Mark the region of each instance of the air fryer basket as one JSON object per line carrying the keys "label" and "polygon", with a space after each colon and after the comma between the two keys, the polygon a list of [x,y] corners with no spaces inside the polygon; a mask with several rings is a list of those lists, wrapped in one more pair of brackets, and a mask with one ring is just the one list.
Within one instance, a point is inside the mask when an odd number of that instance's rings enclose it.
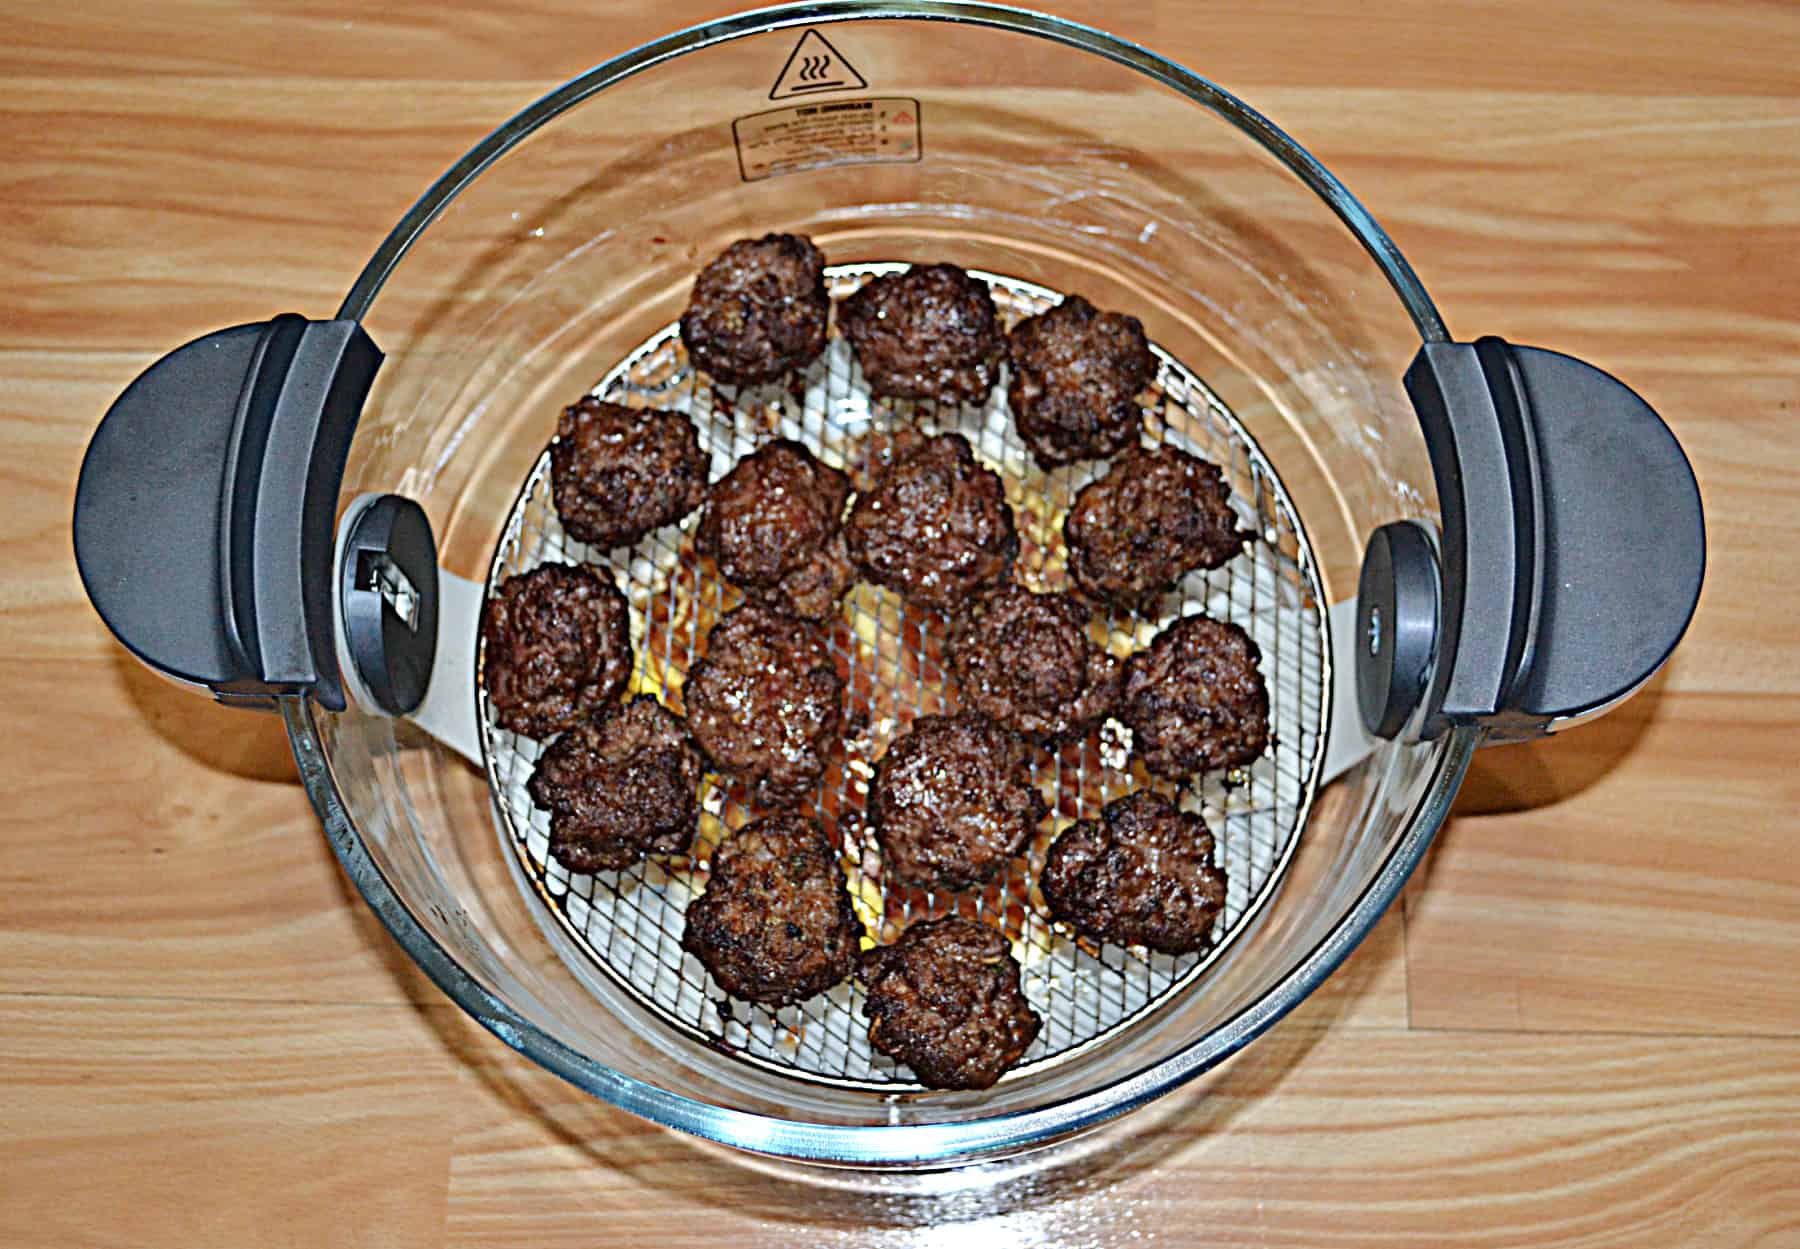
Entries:
{"label": "air fryer basket", "polygon": [[[126,390],[94,438],[76,500],[76,553],[95,607],[141,659],[222,699],[278,708],[326,833],[358,888],[408,952],[452,998],[509,1044],[586,1090],[644,1117],[748,1150],[828,1163],[945,1164],[1042,1144],[1129,1110],[1224,1059],[1307,996],[1374,924],[1430,843],[1477,744],[1538,735],[1606,709],[1655,672],[1692,615],[1704,555],[1698,496],[1681,450],[1642,400],[1590,365],[1494,339],[1457,344],[1389,237],[1333,177],[1269,121],[1193,73],[1087,27],[986,4],[837,2],[745,14],[670,36],[584,74],[498,128],[436,183],[379,248],[332,321],[285,317],[223,331],[172,353]],[[750,815],[741,790],[712,776],[692,859],[582,878],[546,860],[543,818],[521,794],[538,746],[493,725],[477,693],[475,621],[485,587],[549,557],[608,567],[632,600],[637,688],[678,706],[684,669],[732,593],[692,555],[692,518],[611,556],[568,541],[546,501],[543,452],[561,406],[588,392],[692,414],[720,475],[760,438],[784,432],[852,472],[869,467],[899,428],[959,429],[1005,480],[1027,543],[1017,576],[1033,589],[1063,588],[1060,517],[1099,463],[1039,472],[1016,441],[1001,390],[962,410],[870,400],[840,339],[794,388],[718,388],[690,369],[671,329],[696,269],[732,239],[773,229],[808,233],[828,255],[839,296],[884,267],[944,259],[986,275],[1009,318],[1075,293],[1141,317],[1159,355],[1144,431],[1224,465],[1252,548],[1223,570],[1188,577],[1154,620],[1097,619],[1118,654],[1145,645],[1159,623],[1200,609],[1239,621],[1262,643],[1277,742],[1252,768],[1182,787],[1217,836],[1234,887],[1212,953],[1180,959],[1082,942],[1050,926],[1030,888],[1050,833],[1147,780],[1110,731],[1039,762],[1036,777],[1057,811],[1020,868],[987,891],[945,898],[886,889],[859,817],[870,763],[912,716],[952,701],[935,617],[859,585],[832,629],[859,722],[816,798],[869,929],[885,941],[919,916],[961,910],[1008,933],[1046,1030],[1018,1068],[986,1093],[932,1093],[868,1050],[852,985],[776,1014],[724,1003],[678,946],[680,914],[718,837]]]}

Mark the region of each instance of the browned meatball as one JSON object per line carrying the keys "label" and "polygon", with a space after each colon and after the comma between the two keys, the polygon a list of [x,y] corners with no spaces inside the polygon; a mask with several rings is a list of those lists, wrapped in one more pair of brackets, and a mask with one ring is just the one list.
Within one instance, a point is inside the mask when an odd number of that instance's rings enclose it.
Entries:
{"label": "browned meatball", "polygon": [[830,655],[825,635],[813,624],[756,603],[747,603],[725,616],[710,632],[706,657],[691,670],[683,690],[689,726],[705,753],[717,766],[755,783],[757,800],[770,806],[795,801],[820,780],[828,753],[840,733],[843,684]]}
{"label": "browned meatball", "polygon": [[1016,735],[980,714],[964,713],[949,716],[926,716],[914,721],[908,733],[892,743],[878,765],[870,791],[870,819],[882,851],[883,874],[903,884],[956,890],[988,881],[1022,849],[1049,809],[1032,781],[1026,744]]}
{"label": "browned meatball", "polygon": [[777,1007],[804,1000],[837,984],[854,970],[863,929],[855,914],[845,880],[829,841],[814,821],[792,814],[775,816],[750,824],[728,838],[712,855],[706,891],[688,907],[682,945],[705,966],[715,982],[733,997]]}
{"label": "browned meatball", "polygon": [[874,489],[858,495],[846,527],[850,551],[869,579],[930,607],[954,608],[979,587],[1007,578],[1019,546],[1012,513],[998,475],[977,462],[967,441],[958,433],[926,438],[912,453],[891,466]]}
{"label": "browned meatball", "polygon": [[1226,903],[1227,876],[1213,861],[1214,841],[1203,821],[1153,792],[1139,791],[1106,805],[1099,820],[1081,820],[1060,834],[1050,849],[1039,884],[1051,915],[1093,938],[1173,954],[1189,953],[1208,947],[1215,920]]}
{"label": "browned meatball", "polygon": [[565,531],[578,541],[603,550],[636,543],[652,530],[676,522],[699,505],[705,495],[710,460],[699,446],[697,432],[688,417],[678,412],[637,410],[587,397],[563,410],[551,451],[553,501]]}
{"label": "browned meatball", "polygon": [[844,301],[839,316],[871,391],[879,396],[959,403],[983,402],[996,381],[1004,341],[989,286],[952,264],[931,264],[877,277]]}
{"label": "browned meatball", "polygon": [[1114,459],[1107,474],[1079,491],[1064,525],[1071,575],[1079,588],[1096,598],[1130,609],[1147,610],[1189,570],[1218,568],[1239,553],[1250,534],[1237,530],[1237,518],[1229,503],[1229,489],[1218,466],[1166,444],[1149,451],[1135,447]]}
{"label": "browned meatball", "polygon": [[697,532],[698,549],[715,560],[722,574],[753,597],[812,620],[828,616],[854,576],[840,524],[851,486],[845,473],[820,463],[804,445],[786,438],[765,444],[738,462],[711,490]]}
{"label": "browned meatball", "polygon": [[1087,632],[1088,610],[1066,594],[1035,594],[1011,583],[992,588],[973,600],[950,634],[950,654],[965,702],[1002,724],[1039,742],[1052,742],[1081,734],[1110,712],[1119,688],[1119,662],[1095,643]]}
{"label": "browned meatball", "polygon": [[623,869],[648,854],[678,854],[688,849],[698,822],[697,792],[703,769],[702,758],[682,722],[650,695],[640,695],[625,706],[587,719],[563,733],[543,753],[527,786],[533,804],[550,812],[549,853],[573,873]]}
{"label": "browned meatball", "polygon": [[922,1084],[938,1089],[982,1089],[992,1086],[1023,1054],[1040,1031],[1041,1021],[1020,988],[1020,969],[1002,933],[959,916],[912,924],[894,944],[865,951],[858,974],[868,990],[863,1013],[872,1020],[868,1034],[873,1048],[908,1066]]}
{"label": "browned meatball", "polygon": [[1156,365],[1140,322],[1133,316],[1100,311],[1080,296],[1070,295],[1056,308],[1021,321],[1008,335],[1007,354],[1011,369],[1008,398],[1019,435],[1045,470],[1080,459],[1108,457],[1135,443],[1141,421],[1136,397],[1155,375]]}
{"label": "browned meatball", "polygon": [[735,241],[699,273],[680,325],[680,335],[693,362],[719,382],[731,385],[750,385],[776,380],[811,363],[825,348],[830,302],[823,276],[825,258],[808,237],[770,233],[761,238]]}
{"label": "browned meatball", "polygon": [[1134,733],[1134,751],[1152,772],[1173,779],[1246,764],[1257,758],[1267,746],[1269,704],[1257,645],[1238,625],[1195,614],[1175,621],[1159,633],[1151,646],[1127,661],[1118,716]]}
{"label": "browned meatball", "polygon": [[627,602],[612,581],[583,566],[548,564],[506,579],[485,605],[483,625],[483,683],[500,726],[533,738],[547,738],[618,698],[633,667]]}

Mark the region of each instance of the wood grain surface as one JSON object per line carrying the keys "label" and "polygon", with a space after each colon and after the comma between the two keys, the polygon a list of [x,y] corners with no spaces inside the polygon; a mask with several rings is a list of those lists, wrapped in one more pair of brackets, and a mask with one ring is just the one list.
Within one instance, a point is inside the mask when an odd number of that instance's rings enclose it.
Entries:
{"label": "wood grain surface", "polygon": [[11,1245],[839,1245],[1800,1246],[1800,267],[1800,8],[1775,0],[1224,5],[1060,6],[1207,72],[1275,117],[1341,175],[1392,231],[1457,331],[1555,345],[1626,375],[1674,426],[1702,479],[1710,537],[1708,581],[1695,626],[1668,669],[1619,713],[1551,741],[1484,752],[1424,868],[1353,960],[1297,1014],[1203,1082],[1053,1160],[948,1178],[820,1182],[751,1166],[580,1097],[468,1022],[396,949],[338,874],[273,720],[225,712],[149,676],[112,642],[85,603],[69,552],[68,517],[79,455],[105,404],[146,362],[187,336],[289,307],[326,316],[381,235],[438,172],[504,115],[589,64],[728,6],[680,0],[233,4],[220,0],[44,5],[0,2],[0,692],[8,712],[0,768],[0,1243]]}

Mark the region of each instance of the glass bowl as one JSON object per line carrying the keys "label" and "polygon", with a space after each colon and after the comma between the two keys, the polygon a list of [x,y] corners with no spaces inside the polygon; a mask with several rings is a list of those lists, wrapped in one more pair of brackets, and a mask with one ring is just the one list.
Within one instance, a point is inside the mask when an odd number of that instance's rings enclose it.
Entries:
{"label": "glass bowl", "polygon": [[[674,34],[593,69],[509,119],[443,175],[380,246],[342,305],[388,354],[349,449],[342,498],[392,490],[424,506],[446,569],[480,582],[561,407],[678,318],[697,268],[734,239],[773,230],[807,233],[837,265],[944,260],[1135,313],[1160,349],[1202,378],[1274,466],[1304,530],[1326,601],[1353,596],[1367,534],[1390,520],[1438,521],[1431,460],[1401,377],[1422,344],[1446,340],[1440,316],[1392,241],[1334,177],[1271,122],[1210,82],[1129,42],[1056,18],[982,4],[832,2],[752,12]],[[1222,1061],[1291,1010],[1345,958],[1394,899],[1444,818],[1478,736],[1465,726],[1426,742],[1385,741],[1317,794],[1277,892],[1196,985],[1066,1062],[1025,1069],[985,1093],[896,1093],[799,1080],[674,1033],[639,1001],[578,972],[582,957],[501,836],[486,777],[413,725],[355,705],[338,712],[295,697],[280,702],[305,783],[346,870],[398,941],[445,992],[508,1044],[585,1091],[652,1121],[748,1151],[819,1163],[934,1167],[1015,1152],[1060,1139],[1142,1105]]]}

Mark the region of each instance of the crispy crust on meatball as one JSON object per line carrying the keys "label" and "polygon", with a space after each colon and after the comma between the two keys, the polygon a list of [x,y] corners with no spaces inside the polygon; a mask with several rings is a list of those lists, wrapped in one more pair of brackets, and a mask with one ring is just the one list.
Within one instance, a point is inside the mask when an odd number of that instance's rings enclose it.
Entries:
{"label": "crispy crust on meatball", "polygon": [[997,311],[988,286],[953,264],[930,264],[875,278],[844,301],[839,318],[873,395],[958,403],[980,403],[995,385],[1004,344]]}
{"label": "crispy crust on meatball", "polygon": [[1239,553],[1250,535],[1237,529],[1237,518],[1229,503],[1229,489],[1218,466],[1165,443],[1149,451],[1134,447],[1114,459],[1107,474],[1080,490],[1064,523],[1071,577],[1088,596],[1131,610],[1148,610],[1190,570],[1218,568]]}
{"label": "crispy crust on meatball", "polygon": [[649,854],[680,854],[689,848],[698,822],[698,791],[704,763],[683,722],[649,695],[639,695],[626,706],[588,719],[561,734],[543,753],[527,785],[533,804],[550,812],[549,853],[570,871],[583,873],[623,869]]}
{"label": "crispy crust on meatball", "polygon": [[629,408],[588,397],[563,410],[556,439],[551,445],[552,497],[564,530],[576,540],[602,550],[636,543],[652,530],[676,522],[700,505],[704,497],[710,461],[699,445],[697,431],[683,413]]}
{"label": "crispy crust on meatball", "polygon": [[705,658],[693,667],[683,688],[689,730],[715,765],[755,784],[757,801],[771,806],[793,802],[818,783],[841,728],[843,686],[822,631],[812,622],[751,602],[727,614],[710,632]]}
{"label": "crispy crust on meatball", "polygon": [[950,633],[949,650],[964,700],[984,714],[1038,742],[1053,742],[1081,735],[1110,712],[1119,692],[1119,662],[1094,642],[1087,632],[1089,610],[1067,594],[1035,594],[1011,583],[992,588],[975,598]]}
{"label": "crispy crust on meatball", "polygon": [[1135,752],[1152,772],[1173,779],[1249,764],[1264,752],[1269,736],[1269,700],[1260,667],[1260,649],[1240,626],[1195,614],[1175,621],[1160,632],[1150,647],[1127,661],[1118,715],[1133,730]]}
{"label": "crispy crust on meatball", "polygon": [[751,596],[811,620],[828,616],[854,577],[841,525],[850,486],[847,474],[819,462],[808,448],[792,440],[778,438],[743,458],[711,490],[696,535],[697,548],[716,562],[721,573]]}
{"label": "crispy crust on meatball", "polygon": [[1020,987],[1020,969],[1002,933],[958,916],[912,924],[894,944],[865,951],[858,974],[868,990],[863,1013],[871,1020],[869,1035],[872,1047],[909,1067],[922,1084],[936,1089],[982,1089],[992,1086],[1025,1052],[1042,1026]]}
{"label": "crispy crust on meatball", "polygon": [[585,566],[547,564],[506,579],[485,605],[482,629],[484,686],[500,726],[540,740],[566,728],[619,697],[633,667],[627,602],[614,583]]}
{"label": "crispy crust on meatball", "polygon": [[1226,902],[1227,877],[1213,862],[1214,840],[1199,816],[1181,811],[1163,795],[1141,790],[1106,805],[1099,820],[1082,820],[1063,831],[1051,846],[1039,884],[1050,914],[1092,938],[1174,954],[1191,953],[1208,947],[1216,918]]}
{"label": "crispy crust on meatball", "polygon": [[869,579],[930,607],[955,608],[975,590],[1006,578],[1019,548],[1013,516],[998,475],[976,461],[967,440],[957,433],[925,438],[913,452],[891,465],[876,486],[858,496],[845,528],[851,554]]}
{"label": "crispy crust on meatball", "polygon": [[909,732],[892,743],[878,764],[870,791],[870,821],[882,851],[883,873],[901,884],[959,890],[990,880],[1023,848],[1049,809],[1032,781],[1028,751],[1021,738],[981,714],[963,713],[950,716],[925,716],[914,721]]}
{"label": "crispy crust on meatball", "polygon": [[1133,316],[1100,311],[1079,295],[1070,295],[1057,307],[1019,322],[1007,338],[1007,353],[1011,371],[1007,396],[1018,432],[1040,466],[1047,469],[1082,459],[1108,457],[1134,443],[1141,423],[1136,397],[1155,375],[1156,365],[1140,322]]}
{"label": "crispy crust on meatball", "polygon": [[809,365],[825,348],[830,302],[823,275],[825,258],[808,237],[770,232],[759,239],[736,240],[698,274],[679,332],[692,361],[717,381],[729,385],[752,385],[776,380]]}
{"label": "crispy crust on meatball", "polygon": [[733,997],[778,1008],[809,998],[840,982],[855,969],[862,932],[833,848],[817,824],[803,817],[784,813],[752,823],[726,839],[712,856],[706,891],[688,907],[682,945],[706,967],[715,982]]}

